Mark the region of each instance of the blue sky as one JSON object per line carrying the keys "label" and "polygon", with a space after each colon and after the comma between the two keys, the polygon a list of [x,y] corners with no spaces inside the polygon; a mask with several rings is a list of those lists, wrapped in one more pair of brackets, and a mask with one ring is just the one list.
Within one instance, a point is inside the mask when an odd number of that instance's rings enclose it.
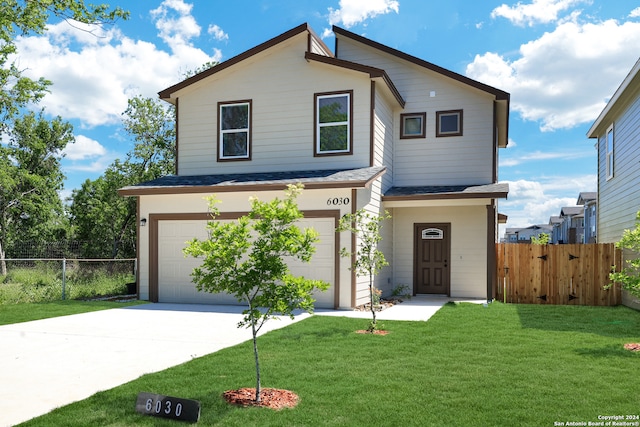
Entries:
{"label": "blue sky", "polygon": [[86,179],[96,179],[114,159],[123,157],[133,143],[120,127],[127,99],[137,94],[149,97],[181,80],[181,76],[208,61],[223,61],[307,21],[332,49],[335,43],[330,28],[333,24],[511,93],[510,146],[500,151],[500,182],[510,182],[509,199],[500,202],[499,211],[509,216],[508,228],[546,222],[564,206],[574,206],[580,191],[596,191],[596,153],[593,141],[585,137],[588,129],[640,55],[640,4],[626,0],[524,0],[519,2],[484,0],[280,0],[142,0],[119,3],[131,13],[131,19],[89,34],[65,22],[52,22],[46,35],[20,38],[18,63],[32,77],[44,76],[55,83],[42,103],[49,115],[59,115],[73,124],[77,141],[66,149],[63,167],[67,178],[63,195],[67,196]]}

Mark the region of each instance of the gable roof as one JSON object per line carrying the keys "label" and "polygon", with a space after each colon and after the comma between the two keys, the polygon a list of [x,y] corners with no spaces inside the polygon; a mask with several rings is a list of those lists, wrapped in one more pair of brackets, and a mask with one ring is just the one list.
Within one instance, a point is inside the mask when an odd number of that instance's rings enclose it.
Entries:
{"label": "gable roof", "polygon": [[510,94],[509,93],[439,66],[414,56],[366,38],[336,26],[333,26],[333,31],[336,36],[335,47],[335,55],[339,58],[339,41],[341,36],[355,41],[393,56],[437,73],[441,75],[463,84],[485,92],[495,97],[496,104],[496,115],[499,126],[505,129],[506,132],[498,134],[498,147],[506,147],[508,143],[509,117]]}
{"label": "gable roof", "polygon": [[580,206],[574,206],[570,207],[563,207],[561,210],[561,217],[564,216],[579,216],[580,214],[584,214],[584,208]]}
{"label": "gable roof", "polygon": [[579,195],[576,205],[583,205],[591,201],[597,200],[597,192],[580,192]]}
{"label": "gable roof", "polygon": [[629,100],[631,96],[636,90],[640,90],[640,58],[639,58],[626,77],[610,99],[605,107],[592,125],[587,133],[587,138],[598,138],[603,133],[613,120],[611,116],[617,112]]}
{"label": "gable roof", "polygon": [[419,58],[398,50],[366,38],[333,25],[333,31],[336,35],[336,52],[338,52],[338,36],[343,36],[351,39],[412,63],[473,87],[494,95],[496,99],[509,101],[510,97],[509,93],[470,78],[439,66]]}
{"label": "gable roof", "polygon": [[322,40],[307,23],[304,23],[248,50],[240,54],[186,79],[170,87],[159,92],[159,98],[170,102],[172,94],[201,80],[228,68],[277,45],[302,33],[307,32],[309,38],[307,51],[311,51],[312,42],[322,50],[324,54],[330,57],[335,56]]}
{"label": "gable roof", "polygon": [[389,89],[392,95],[401,107],[405,107],[405,101],[387,73],[381,69],[353,62],[340,59],[333,57],[329,57],[313,53],[307,51],[305,54],[305,58],[309,61],[315,61],[330,65],[361,72],[368,74],[371,79],[381,79]]}

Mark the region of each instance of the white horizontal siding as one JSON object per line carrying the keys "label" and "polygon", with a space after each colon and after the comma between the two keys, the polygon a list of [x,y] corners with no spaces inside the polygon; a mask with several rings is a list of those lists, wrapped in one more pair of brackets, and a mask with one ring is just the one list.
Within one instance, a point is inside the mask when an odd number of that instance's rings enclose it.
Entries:
{"label": "white horizontal siding", "polygon": [[[406,101],[405,109],[394,111],[395,130],[394,135],[394,149],[393,178],[395,186],[474,184],[492,183],[493,179],[493,96],[482,91],[455,81],[432,71],[347,39],[340,39],[338,46],[340,58],[381,68],[387,72]],[[436,138],[436,111],[463,109],[463,137],[444,137]],[[427,112],[425,139],[399,139],[399,113],[412,113]]]}
{"label": "white horizontal siding", "polygon": [[598,195],[598,219],[597,238],[599,243],[614,242],[619,240],[624,230],[635,227],[635,217],[640,207],[640,92],[613,123],[614,129],[614,175],[612,179],[606,180],[606,143],[604,135],[598,137],[598,178],[599,182]]}
{"label": "white horizontal siding", "polygon": [[[186,175],[256,172],[359,167],[369,166],[370,150],[370,79],[364,74],[306,61],[304,57],[307,41],[306,36],[301,35],[284,44],[212,76],[180,93],[179,124],[179,174]],[[353,118],[353,155],[313,157],[314,93],[353,90],[354,113]],[[216,162],[217,126],[217,103],[221,102],[252,99],[252,161]]]}
{"label": "white horizontal siding", "polygon": [[385,166],[388,168],[382,178],[382,191],[383,193],[393,186],[393,137],[394,131],[393,112],[388,102],[381,94],[379,90],[376,90],[375,100],[374,121],[374,166]]}
{"label": "white horizontal siding", "polygon": [[406,285],[413,290],[414,256],[414,223],[451,223],[450,295],[454,297],[477,298],[486,298],[487,286],[487,208],[483,205],[475,206],[455,206],[403,208],[392,208],[394,245],[393,256],[394,265],[393,274],[393,286]]}

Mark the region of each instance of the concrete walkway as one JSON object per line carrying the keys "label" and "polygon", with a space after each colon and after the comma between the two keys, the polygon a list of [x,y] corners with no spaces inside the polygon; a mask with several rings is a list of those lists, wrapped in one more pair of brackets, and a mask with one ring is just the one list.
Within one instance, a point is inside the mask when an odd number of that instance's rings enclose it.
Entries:
{"label": "concrete walkway", "polygon": [[[87,398],[99,391],[112,388],[135,379],[146,373],[157,372],[190,360],[251,339],[251,330],[236,328],[241,319],[242,306],[228,306],[167,304],[148,304],[138,306],[73,315],[16,324],[0,326],[0,426],[10,426],[49,412],[57,407]],[[415,297],[378,313],[379,320],[426,320],[451,299]],[[287,326],[309,316],[305,312],[292,320],[287,317],[267,322],[261,333]],[[324,315],[369,318],[370,313],[347,310],[318,310],[315,314]]]}

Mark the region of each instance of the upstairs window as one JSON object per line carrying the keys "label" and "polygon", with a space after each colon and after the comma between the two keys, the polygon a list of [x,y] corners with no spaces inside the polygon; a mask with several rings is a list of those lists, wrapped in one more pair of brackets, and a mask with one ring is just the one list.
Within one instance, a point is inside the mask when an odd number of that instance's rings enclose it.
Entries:
{"label": "upstairs window", "polygon": [[440,111],[436,112],[436,137],[459,136],[463,136],[463,110],[450,110],[448,111]]}
{"label": "upstairs window", "polygon": [[614,136],[613,125],[607,130],[606,137],[606,174],[607,180],[613,178],[614,174]]}
{"label": "upstairs window", "polygon": [[400,139],[422,138],[426,138],[426,113],[413,113],[409,114],[401,114],[400,129]]}
{"label": "upstairs window", "polygon": [[251,100],[223,103],[219,103],[219,124],[218,147],[218,160],[250,160],[251,134]]}
{"label": "upstairs window", "polygon": [[315,142],[314,155],[329,155],[352,154],[352,90],[347,92],[315,94],[315,129],[314,136]]}

